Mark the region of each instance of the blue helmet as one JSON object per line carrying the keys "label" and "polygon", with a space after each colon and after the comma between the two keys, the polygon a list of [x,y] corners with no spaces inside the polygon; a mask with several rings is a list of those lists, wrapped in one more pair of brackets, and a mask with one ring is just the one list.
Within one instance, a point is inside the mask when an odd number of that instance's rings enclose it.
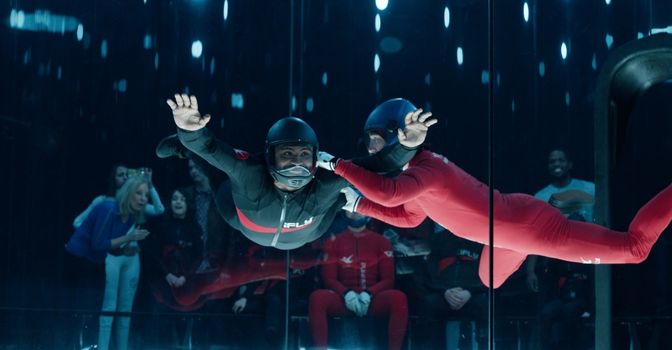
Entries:
{"label": "blue helmet", "polygon": [[387,146],[398,142],[397,133],[397,129],[404,127],[405,123],[404,119],[407,114],[418,109],[409,101],[402,98],[395,98],[386,101],[377,106],[370,114],[367,119],[364,128],[365,133],[373,132],[378,134],[385,139]]}
{"label": "blue helmet", "polygon": [[[303,187],[309,183],[313,178],[317,169],[316,162],[319,145],[316,133],[306,122],[299,118],[293,117],[287,117],[277,121],[269,130],[266,139],[265,156],[270,174],[275,180],[293,189],[298,189]],[[304,144],[310,146],[313,151],[313,159],[312,166],[309,170],[302,166],[304,174],[298,175],[294,173],[289,173],[284,169],[277,169],[275,165],[275,147],[284,144]]]}

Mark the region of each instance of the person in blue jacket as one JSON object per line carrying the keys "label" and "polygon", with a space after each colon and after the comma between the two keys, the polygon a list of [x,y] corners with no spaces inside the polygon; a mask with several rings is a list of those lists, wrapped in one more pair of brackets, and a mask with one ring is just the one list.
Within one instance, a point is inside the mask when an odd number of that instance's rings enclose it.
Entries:
{"label": "person in blue jacket", "polygon": [[[66,245],[66,250],[72,254],[96,263],[105,263],[106,279],[102,310],[108,312],[131,312],[134,296],[137,288],[140,270],[139,250],[137,242],[146,238],[150,232],[139,227],[144,221],[149,185],[146,176],[135,176],[128,179],[117,192],[115,199],[107,199],[97,204],[72,236]],[[109,349],[112,326],[116,322],[115,341],[118,349],[127,349],[130,318],[122,317],[115,319],[110,316],[100,316],[100,324],[98,349]]]}

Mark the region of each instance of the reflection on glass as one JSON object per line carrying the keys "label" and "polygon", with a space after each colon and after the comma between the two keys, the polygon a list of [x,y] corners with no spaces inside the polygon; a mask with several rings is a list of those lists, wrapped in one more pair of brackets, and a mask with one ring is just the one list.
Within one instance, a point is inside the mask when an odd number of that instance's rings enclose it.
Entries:
{"label": "reflection on glass", "polygon": [[607,49],[611,49],[611,45],[615,44],[614,43],[614,37],[610,35],[612,34],[606,33],[608,34],[604,37],[604,41],[607,45]]}
{"label": "reflection on glass", "polygon": [[386,9],[388,5],[388,0],[375,0],[376,6],[380,11],[382,11]]}
{"label": "reflection on glass", "polygon": [[487,85],[489,82],[489,73],[487,70],[483,70],[481,73],[481,82],[483,85]]}
{"label": "reflection on glass", "polygon": [[568,52],[567,46],[565,42],[562,42],[561,47],[561,56],[564,61],[567,58]]}
{"label": "reflection on glass", "polygon": [[113,90],[123,93],[127,91],[127,83],[126,79],[121,79],[119,80],[114,82],[113,86]]}
{"label": "reflection on glass", "polygon": [[65,15],[53,14],[48,10],[37,9],[34,13],[26,13],[22,10],[11,9],[9,23],[11,28],[22,30],[38,32],[44,32],[61,33],[70,32],[78,30],[80,22],[77,18]]}
{"label": "reflection on glass", "polygon": [[594,52],[592,58],[591,62],[591,66],[593,70],[597,70],[597,62],[596,55]]}
{"label": "reflection on glass", "polygon": [[107,40],[102,40],[100,47],[100,54],[103,59],[107,58],[108,54],[108,45]]}
{"label": "reflection on glass", "polygon": [[81,41],[83,37],[84,31],[83,25],[81,24],[80,23],[77,27],[77,31],[76,33],[78,42],[79,41]]}
{"label": "reflection on glass", "polygon": [[613,45],[614,39],[612,35],[608,33],[607,33],[605,37],[605,44],[606,42],[607,49],[611,49],[612,45]]}
{"label": "reflection on glass", "polygon": [[197,58],[199,58],[201,55],[203,50],[203,46],[201,41],[199,40],[197,40],[192,43],[191,50],[192,57]]}
{"label": "reflection on glass", "polygon": [[232,93],[231,98],[231,106],[236,109],[243,109],[244,107],[244,97],[242,93]]}
{"label": "reflection on glass", "polygon": [[228,17],[228,0],[225,0],[223,6],[223,17],[224,21],[226,21]]}
{"label": "reflection on glass", "polygon": [[312,97],[308,97],[306,101],[306,111],[308,112],[312,112],[314,108],[314,101]]}
{"label": "reflection on glass", "polygon": [[650,32],[651,34],[652,35],[660,33],[667,33],[672,34],[672,25],[662,28],[652,28]]}
{"label": "reflection on glass", "polygon": [[143,41],[143,45],[144,49],[151,49],[152,45],[152,36],[149,34],[145,34]]}

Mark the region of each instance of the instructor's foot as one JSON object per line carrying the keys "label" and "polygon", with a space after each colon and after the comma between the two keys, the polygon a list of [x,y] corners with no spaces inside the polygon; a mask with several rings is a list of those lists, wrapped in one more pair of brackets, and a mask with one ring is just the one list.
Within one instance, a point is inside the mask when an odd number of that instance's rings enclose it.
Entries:
{"label": "instructor's foot", "polygon": [[181,159],[188,159],[190,153],[181,143],[176,133],[161,140],[157,146],[155,151],[157,156],[160,158],[167,158],[173,156],[175,156]]}

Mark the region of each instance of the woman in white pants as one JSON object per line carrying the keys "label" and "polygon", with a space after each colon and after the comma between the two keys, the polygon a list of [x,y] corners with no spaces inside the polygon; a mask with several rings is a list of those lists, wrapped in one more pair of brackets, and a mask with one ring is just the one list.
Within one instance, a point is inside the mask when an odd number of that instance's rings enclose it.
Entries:
{"label": "woman in white pants", "polygon": [[[137,287],[140,268],[138,241],[145,238],[150,232],[138,227],[144,220],[145,208],[149,186],[147,177],[142,175],[132,177],[125,181],[113,199],[107,199],[96,205],[77,229],[65,247],[70,253],[98,263],[106,262],[106,284],[102,308],[103,312],[130,312]],[[130,317],[116,317],[103,315],[100,319],[99,340],[99,349],[109,349],[112,328],[115,324],[115,341],[117,349],[127,349]]]}

